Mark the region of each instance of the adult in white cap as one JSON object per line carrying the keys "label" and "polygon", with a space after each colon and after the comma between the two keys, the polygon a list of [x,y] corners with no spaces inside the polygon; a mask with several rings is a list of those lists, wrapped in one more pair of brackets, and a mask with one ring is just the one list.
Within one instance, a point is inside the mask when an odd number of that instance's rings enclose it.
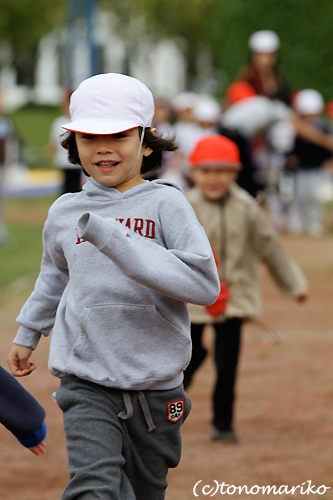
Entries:
{"label": "adult in white cap", "polygon": [[[295,140],[294,146],[288,158],[288,166],[295,171],[295,191],[293,203],[291,209],[291,216],[290,231],[294,234],[300,234],[305,232],[312,236],[317,237],[323,233],[322,220],[322,200],[321,193],[326,179],[325,168],[326,164],[332,157],[332,152],[325,148],[321,147],[306,140],[298,135]],[[306,89],[297,93],[294,99],[293,105],[296,112],[303,121],[315,128],[325,132],[329,132],[329,125],[321,116],[325,107],[322,95],[317,91],[313,89]]]}
{"label": "adult in white cap", "polygon": [[263,95],[272,98],[279,99],[289,105],[291,101],[290,96],[290,90],[283,77],[277,68],[278,55],[277,53],[280,46],[280,41],[278,36],[274,31],[268,30],[261,30],[253,33],[249,39],[248,43],[251,53],[251,61],[246,67],[241,70],[240,79],[249,82],[253,87],[258,95]]}
{"label": "adult in white cap", "polygon": [[251,36],[249,40],[249,46],[252,52],[263,53],[274,53],[278,50],[280,45],[280,41],[278,35],[274,31],[268,30],[259,30],[261,31],[254,32]]}

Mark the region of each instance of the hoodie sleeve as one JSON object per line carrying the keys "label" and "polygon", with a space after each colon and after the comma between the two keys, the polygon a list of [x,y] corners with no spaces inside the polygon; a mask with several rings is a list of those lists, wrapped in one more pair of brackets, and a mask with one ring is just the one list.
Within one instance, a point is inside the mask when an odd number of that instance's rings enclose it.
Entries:
{"label": "hoodie sleeve", "polygon": [[254,240],[254,244],[257,252],[261,259],[267,266],[274,280],[282,292],[293,297],[297,297],[305,292],[308,287],[307,281],[304,274],[296,261],[289,256],[284,248],[276,231],[266,219],[266,215],[258,206],[252,214],[252,232]]}
{"label": "hoodie sleeve", "polygon": [[24,305],[16,321],[21,323],[16,336],[13,341],[14,343],[35,349],[40,339],[41,335],[48,336],[54,324],[57,308],[60,300],[68,281],[68,276],[67,263],[60,247],[57,243],[56,238],[57,231],[51,231],[49,227],[53,225],[48,219],[45,224],[43,232],[43,254],[40,273],[37,279],[34,290],[27,301]]}
{"label": "hoodie sleeve", "polygon": [[[96,246],[99,250],[114,262],[123,273],[132,279],[162,294],[177,300],[203,305],[209,305],[215,302],[220,290],[220,283],[210,244],[203,229],[190,209],[188,214],[181,209],[177,215],[177,221],[183,220],[181,227],[177,224],[173,225],[177,230],[169,226],[164,233],[166,248],[131,231],[114,219],[106,219],[89,212],[85,213],[80,219],[78,224],[79,236]],[[168,214],[169,221],[174,219]]]}

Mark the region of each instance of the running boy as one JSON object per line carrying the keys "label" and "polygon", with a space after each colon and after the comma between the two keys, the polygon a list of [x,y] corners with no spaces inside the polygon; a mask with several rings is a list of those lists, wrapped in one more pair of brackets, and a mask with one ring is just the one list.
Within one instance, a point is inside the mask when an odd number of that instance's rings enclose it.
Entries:
{"label": "running boy", "polygon": [[203,329],[206,324],[212,323],[216,332],[215,341],[215,361],[217,369],[217,378],[213,399],[213,425],[214,431],[213,440],[235,442],[237,438],[233,426],[233,407],[235,382],[241,336],[241,330],[244,320],[258,316],[261,310],[260,285],[261,262],[266,264],[273,278],[282,291],[301,302],[307,298],[307,284],[303,274],[295,262],[286,254],[275,231],[267,221],[264,213],[255,200],[234,182],[241,165],[239,151],[235,143],[226,137],[219,135],[212,135],[199,140],[190,155],[189,160],[192,170],[192,178],[196,186],[188,192],[187,196],[207,234],[220,264],[220,277],[230,291],[230,297],[226,306],[222,299],[219,307],[203,307],[190,305],[192,342],[193,346],[192,359],[185,373],[184,386],[188,387],[195,371],[200,365],[207,353],[201,342]]}
{"label": "running boy", "polygon": [[90,178],[80,193],[62,195],[51,207],[44,229],[44,252],[40,274],[33,293],[17,318],[21,325],[8,358],[13,374],[20,375],[20,369],[29,367],[29,358],[42,335],[47,336],[54,325],[50,351],[49,367],[52,374],[61,378],[61,384],[56,393],[56,399],[63,412],[69,462],[70,480],[62,496],[62,500],[81,499],[161,500],[165,498],[167,468],[178,466],[181,450],[180,427],[190,411],[190,401],[183,388],[183,374],[191,355],[190,325],[187,302],[205,305],[214,302],[219,292],[219,281],[210,245],[204,231],[181,190],[174,184],[159,180],[150,182],[142,180],[142,175],[160,166],[163,151],[176,149],[173,141],[155,136],[150,127],[154,112],[153,96],[145,85],[133,78],[118,74],[103,74],[84,80],[72,96],[70,110],[72,122],[63,127],[71,132],[63,144],[68,149],[70,160],[81,165]]}

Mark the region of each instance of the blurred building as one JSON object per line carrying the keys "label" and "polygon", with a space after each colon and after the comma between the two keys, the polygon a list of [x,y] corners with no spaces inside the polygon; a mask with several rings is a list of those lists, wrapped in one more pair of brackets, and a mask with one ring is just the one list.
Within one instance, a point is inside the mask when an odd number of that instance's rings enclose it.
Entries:
{"label": "blurred building", "polygon": [[[144,35],[144,29],[140,28],[140,22],[135,23],[137,31],[131,39],[126,32],[120,37],[115,28],[117,20],[113,12],[97,12],[95,19],[98,29],[94,30],[95,36],[94,53],[96,73],[115,72],[128,74],[141,80],[157,95],[171,97],[183,90],[185,86],[185,64],[183,56],[176,43],[170,40],[165,40],[154,42]],[[70,62],[72,75],[71,82],[68,81],[68,62],[66,53],[68,49],[68,31],[64,29],[57,29],[41,39],[38,49],[37,58],[34,64],[33,84],[25,79],[18,71],[8,64],[3,64],[0,73],[0,87],[3,89],[7,112],[29,103],[48,105],[57,105],[61,102],[63,88],[70,86],[75,87],[90,74],[88,69],[89,57],[84,32],[81,40],[76,39]]]}

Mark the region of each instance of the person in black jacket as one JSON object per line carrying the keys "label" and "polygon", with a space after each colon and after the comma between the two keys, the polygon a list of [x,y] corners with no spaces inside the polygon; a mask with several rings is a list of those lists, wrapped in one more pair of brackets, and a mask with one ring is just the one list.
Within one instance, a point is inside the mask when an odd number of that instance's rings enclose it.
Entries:
{"label": "person in black jacket", "polygon": [[29,392],[23,388],[19,382],[10,374],[0,366],[0,421],[18,440],[23,446],[27,448],[34,454],[38,456],[44,454],[46,450],[45,439],[47,431],[46,425],[44,421],[45,417],[45,410]]}
{"label": "person in black jacket", "polygon": [[[295,172],[295,185],[294,200],[291,207],[291,217],[289,230],[294,235],[306,233],[314,237],[318,237],[322,235],[323,231],[321,220],[323,215],[322,210],[321,190],[325,181],[324,176],[324,171],[325,163],[331,160],[332,156],[332,152],[297,135],[294,146],[287,159],[287,167]],[[296,96],[294,102],[294,108],[303,120],[320,130],[329,134],[329,126],[320,115],[324,109],[324,102],[320,93],[313,89],[307,89],[299,92]]]}

